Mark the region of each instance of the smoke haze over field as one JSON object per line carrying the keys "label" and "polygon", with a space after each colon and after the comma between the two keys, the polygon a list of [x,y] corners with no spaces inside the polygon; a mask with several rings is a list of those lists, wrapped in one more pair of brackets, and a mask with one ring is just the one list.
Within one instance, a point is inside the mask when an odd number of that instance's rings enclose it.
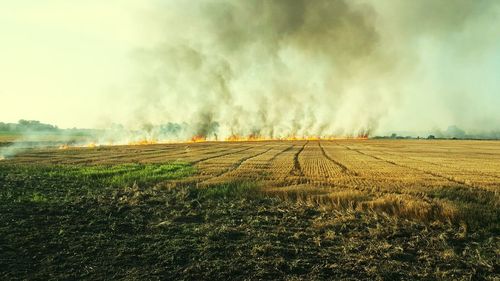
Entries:
{"label": "smoke haze over field", "polygon": [[272,137],[307,136],[355,136],[366,133],[383,134],[394,130],[405,131],[444,130],[452,124],[473,134],[500,130],[500,81],[497,76],[500,71],[500,2],[457,0],[432,1],[360,0],[265,0],[245,1],[221,0],[173,1],[89,1],[72,5],[65,1],[49,1],[43,5],[35,1],[11,2],[0,13],[0,35],[5,43],[0,48],[0,91],[2,102],[0,120],[13,121],[23,118],[39,119],[65,127],[107,127],[117,122],[128,128],[146,131],[160,124],[184,124],[180,138],[195,136],[223,139],[233,135]]}

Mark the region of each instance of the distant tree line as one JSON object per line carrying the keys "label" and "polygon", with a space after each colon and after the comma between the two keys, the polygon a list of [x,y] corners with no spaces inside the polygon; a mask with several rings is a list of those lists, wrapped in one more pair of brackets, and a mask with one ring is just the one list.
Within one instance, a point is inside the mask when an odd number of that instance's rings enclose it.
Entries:
{"label": "distant tree line", "polygon": [[40,121],[34,120],[26,120],[22,119],[15,123],[6,123],[0,122],[0,131],[11,132],[35,131],[58,131],[59,129],[58,127],[50,124],[41,123]]}
{"label": "distant tree line", "polygon": [[436,130],[430,131],[430,134],[426,134],[423,136],[402,136],[395,133],[390,134],[392,135],[380,136],[376,136],[372,138],[379,139],[440,139],[485,139],[496,140],[500,139],[500,130],[489,131],[481,132],[477,132],[469,133],[462,129],[456,126],[450,126],[445,130]]}

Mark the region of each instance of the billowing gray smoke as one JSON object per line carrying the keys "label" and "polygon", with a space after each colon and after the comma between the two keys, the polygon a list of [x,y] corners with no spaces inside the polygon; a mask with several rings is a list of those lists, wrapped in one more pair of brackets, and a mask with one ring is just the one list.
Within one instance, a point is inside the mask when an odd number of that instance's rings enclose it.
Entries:
{"label": "billowing gray smoke", "polygon": [[455,124],[469,131],[497,129],[500,123],[500,115],[492,103],[500,104],[500,87],[496,74],[500,69],[500,33],[498,15],[500,1],[445,0],[441,1],[339,0],[259,0],[252,1],[207,0],[203,1],[167,1],[156,6],[156,12],[148,16],[148,22],[157,30],[154,47],[138,50],[135,55],[143,80],[140,102],[135,110],[138,120],[156,119],[162,122],[188,123],[191,127],[189,134],[222,139],[235,135],[268,137],[307,136],[354,136],[376,131],[383,132],[394,128],[402,130],[423,130]]}

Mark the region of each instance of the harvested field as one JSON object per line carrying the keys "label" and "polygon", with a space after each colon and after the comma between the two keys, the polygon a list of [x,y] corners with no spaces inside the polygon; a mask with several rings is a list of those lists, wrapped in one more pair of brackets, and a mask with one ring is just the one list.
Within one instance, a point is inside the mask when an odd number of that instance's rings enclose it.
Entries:
{"label": "harvested field", "polygon": [[[6,163],[13,164],[115,165],[126,163],[162,163],[180,161],[192,164],[198,171],[191,176],[180,180],[180,184],[188,183],[199,186],[246,181],[258,182],[263,191],[285,197],[289,196],[296,197],[303,190],[307,190],[304,201],[334,207],[339,193],[351,208],[374,209],[390,213],[402,212],[395,215],[416,216],[425,220],[441,219],[448,220],[475,220],[474,214],[463,212],[463,205],[477,204],[479,208],[487,199],[489,207],[498,207],[500,183],[500,143],[491,141],[439,141],[417,140],[410,141],[346,140],[329,141],[271,141],[249,142],[209,142],[178,144],[165,144],[138,146],[113,146],[109,147],[57,149],[32,151],[21,154]],[[448,194],[455,189],[456,193]],[[494,213],[485,216],[498,215]]]}
{"label": "harvested field", "polygon": [[[363,279],[488,279],[498,278],[500,205],[500,141],[394,140],[301,140],[295,141],[218,142],[30,150],[0,162],[1,235],[0,250],[6,254],[0,261],[0,270],[7,279],[46,278],[62,270],[56,260],[64,256],[72,270],[54,278],[63,279],[85,276],[89,279],[115,277],[125,279],[203,279],[230,278],[241,274],[241,279],[323,279],[340,278]],[[141,263],[128,268],[119,268],[121,263],[132,265],[133,257],[140,257]],[[102,255],[107,258],[96,264],[87,255]],[[72,244],[72,239],[91,246],[91,251]],[[119,250],[117,256],[101,247]],[[190,250],[184,243],[192,244],[195,248]],[[37,227],[46,229],[38,234]]]}

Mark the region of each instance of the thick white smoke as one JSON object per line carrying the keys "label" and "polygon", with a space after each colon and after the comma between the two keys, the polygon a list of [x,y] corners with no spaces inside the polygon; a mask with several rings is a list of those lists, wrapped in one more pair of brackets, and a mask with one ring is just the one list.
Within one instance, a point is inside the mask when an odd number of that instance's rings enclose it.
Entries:
{"label": "thick white smoke", "polygon": [[388,1],[305,0],[247,1],[211,0],[207,1],[169,1],[157,5],[151,21],[156,30],[155,45],[137,51],[134,57],[141,70],[143,86],[139,94],[141,101],[135,109],[135,120],[159,119],[166,121],[190,124],[190,134],[222,139],[235,135],[271,137],[308,136],[355,136],[375,131],[382,132],[389,129],[423,130],[455,124],[471,130],[481,121],[499,125],[499,114],[490,106],[491,100],[498,101],[499,87],[495,74],[500,65],[490,60],[498,57],[499,33],[497,28],[498,1],[420,1],[416,2]]}

